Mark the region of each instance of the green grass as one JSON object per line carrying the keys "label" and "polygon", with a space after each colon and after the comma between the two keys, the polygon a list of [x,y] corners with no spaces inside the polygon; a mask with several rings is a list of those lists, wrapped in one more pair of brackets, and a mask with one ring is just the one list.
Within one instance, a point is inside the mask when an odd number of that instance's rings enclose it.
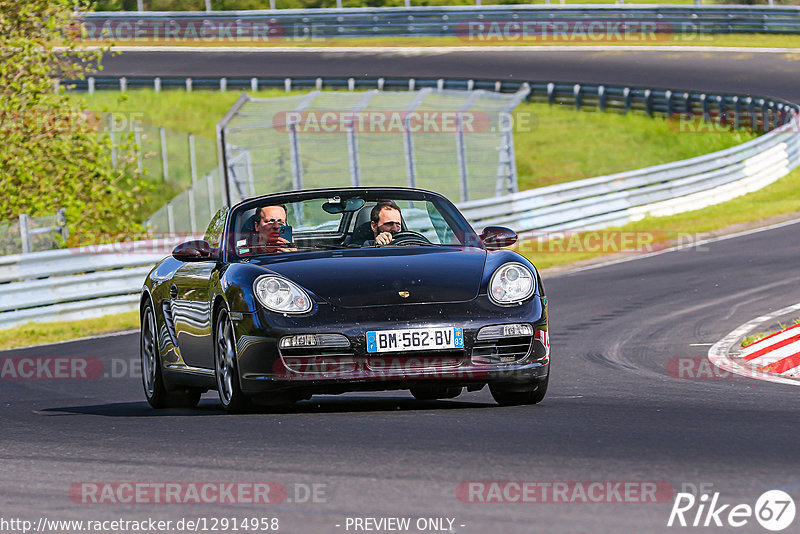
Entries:
{"label": "green grass", "polygon": [[[774,183],[758,191],[706,208],[665,217],[651,217],[616,228],[603,229],[600,233],[624,232],[628,235],[639,236],[655,245],[666,246],[677,240],[682,243],[691,243],[700,234],[718,231],[736,225],[755,222],[772,217],[789,214],[800,214],[800,195],[796,194],[800,186],[800,167]],[[619,251],[611,249],[600,252],[577,250],[584,241],[581,234],[567,238],[567,242],[555,240],[548,245],[520,244],[519,250],[541,269],[595,259]]]}
{"label": "green grass", "polygon": [[45,323],[29,323],[15,327],[0,330],[0,350],[5,350],[39,344],[43,344],[70,340],[100,334],[124,330],[139,327],[139,315],[137,311],[121,313],[97,318],[73,321]]}
{"label": "green grass", "polygon": [[800,324],[800,318],[794,318],[792,325],[790,325],[783,323],[778,323],[778,330],[771,330],[763,332],[756,333],[745,337],[741,342],[741,347],[746,347],[756,342],[773,334],[780,332],[793,325]]}

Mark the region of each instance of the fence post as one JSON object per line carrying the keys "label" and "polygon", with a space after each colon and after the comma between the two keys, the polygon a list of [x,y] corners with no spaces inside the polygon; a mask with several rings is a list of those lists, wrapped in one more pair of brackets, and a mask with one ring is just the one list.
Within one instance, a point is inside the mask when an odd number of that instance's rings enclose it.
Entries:
{"label": "fence post", "polygon": [[516,192],[516,173],[514,157],[511,118],[506,112],[499,114],[500,127],[502,134],[495,190],[495,196],[501,196],[507,194]]}
{"label": "fence post", "polygon": [[275,10],[276,8],[276,0],[270,0],[269,3],[269,9],[271,10]]}
{"label": "fence post", "polygon": [[208,12],[212,11],[211,2],[211,0],[205,0],[205,11]]}
{"label": "fence post", "polygon": [[141,126],[139,122],[134,122],[133,126],[134,128],[134,134],[135,148],[137,155],[137,170],[141,173],[143,170],[143,150],[142,145]]}
{"label": "fence post", "polygon": [[460,182],[460,199],[463,203],[468,200],[468,180],[466,158],[466,151],[463,130],[463,118],[460,112],[457,119],[457,131],[456,135],[457,155],[457,159]]}
{"label": "fence post", "polygon": [[25,213],[19,215],[19,228],[21,240],[22,250],[23,254],[32,252],[32,247],[30,229],[30,216]]}
{"label": "fence post", "polygon": [[139,12],[143,12],[144,11],[143,0],[137,0],[137,9]]}
{"label": "fence post", "polygon": [[172,201],[167,204],[168,229],[169,233],[172,235],[175,235],[174,217]]}
{"label": "fence post", "polygon": [[347,142],[350,167],[351,184],[354,188],[360,186],[360,173],[358,157],[358,152],[357,137],[354,125],[354,120],[350,119],[347,124]]}
{"label": "fence post", "polygon": [[302,171],[299,148],[299,142],[297,130],[295,121],[291,121],[289,125],[289,135],[290,153],[292,177],[292,186],[294,190],[298,190],[302,189]]}
{"label": "fence post", "polygon": [[117,153],[115,143],[114,126],[114,122],[113,113],[109,113],[107,116],[107,126],[109,130],[109,139],[111,144],[111,148],[110,152],[112,168],[117,169]]}
{"label": "fence post", "polygon": [[162,173],[163,181],[168,181],[169,171],[168,160],[166,140],[166,133],[165,128],[161,127],[159,129],[161,149],[162,165]]}

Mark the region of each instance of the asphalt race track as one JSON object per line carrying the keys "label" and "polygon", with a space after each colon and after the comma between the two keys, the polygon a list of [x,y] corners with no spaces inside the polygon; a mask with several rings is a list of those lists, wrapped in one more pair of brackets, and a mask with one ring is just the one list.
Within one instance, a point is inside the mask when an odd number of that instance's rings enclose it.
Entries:
{"label": "asphalt race track", "polygon": [[[545,278],[551,313],[552,379],[547,398],[538,406],[501,408],[494,404],[487,389],[447,401],[419,402],[404,392],[315,397],[288,410],[233,416],[222,414],[214,392],[205,395],[198,410],[152,411],[145,402],[138,373],[138,335],[134,334],[4,352],[0,357],[93,357],[103,361],[103,374],[92,380],[1,380],[0,508],[3,518],[94,519],[279,518],[281,532],[304,533],[365,532],[347,526],[348,518],[408,517],[413,527],[418,518],[450,518],[455,533],[637,533],[679,531],[666,526],[674,498],[672,491],[658,503],[614,502],[500,503],[463,502],[459,484],[470,481],[591,482],[652,482],[670,485],[674,492],[700,487],[719,494],[720,503],[754,505],[763,492],[778,488],[800,499],[798,460],[798,388],[742,378],[688,379],[675,375],[675,359],[703,362],[710,345],[747,320],[800,301],[800,286],[796,281],[800,224],[791,224],[692,248]],[[525,53],[510,67],[479,53],[477,63],[450,59],[438,67],[426,56],[389,61],[326,58],[319,74],[408,75],[418,60],[416,75],[460,76],[484,70],[531,79],[567,79],[742,90],[793,98],[800,96],[790,58],[765,55],[683,57],[679,62],[670,52],[663,60],[685,66],[668,73],[648,54],[610,55],[607,64],[576,54],[576,63]],[[273,505],[75,504],[69,489],[84,482],[176,482],[277,482],[287,487],[288,499]],[[198,74],[213,67],[220,74],[308,74],[316,67],[294,55],[248,55],[176,62],[174,55],[122,55],[108,62],[107,74]],[[753,517],[737,532],[764,532]],[[411,529],[407,532],[447,532],[443,529]],[[316,484],[316,499],[306,497]],[[685,517],[693,521],[697,506]]]}

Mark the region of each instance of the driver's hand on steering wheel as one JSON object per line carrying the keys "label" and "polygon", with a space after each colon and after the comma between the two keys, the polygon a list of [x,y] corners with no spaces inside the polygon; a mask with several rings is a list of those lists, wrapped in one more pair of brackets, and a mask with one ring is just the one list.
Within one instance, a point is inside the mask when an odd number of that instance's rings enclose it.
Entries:
{"label": "driver's hand on steering wheel", "polygon": [[389,232],[382,232],[376,236],[375,241],[376,245],[388,245],[393,239],[393,235]]}

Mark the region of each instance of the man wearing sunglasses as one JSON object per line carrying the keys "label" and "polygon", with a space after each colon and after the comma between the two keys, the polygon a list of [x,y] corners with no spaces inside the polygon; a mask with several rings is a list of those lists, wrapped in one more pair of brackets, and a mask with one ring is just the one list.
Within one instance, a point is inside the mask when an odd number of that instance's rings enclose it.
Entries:
{"label": "man wearing sunglasses", "polygon": [[371,226],[374,236],[374,241],[369,241],[364,245],[386,245],[392,242],[393,235],[401,231],[402,227],[402,221],[400,208],[394,201],[379,201],[373,208],[371,212]]}

